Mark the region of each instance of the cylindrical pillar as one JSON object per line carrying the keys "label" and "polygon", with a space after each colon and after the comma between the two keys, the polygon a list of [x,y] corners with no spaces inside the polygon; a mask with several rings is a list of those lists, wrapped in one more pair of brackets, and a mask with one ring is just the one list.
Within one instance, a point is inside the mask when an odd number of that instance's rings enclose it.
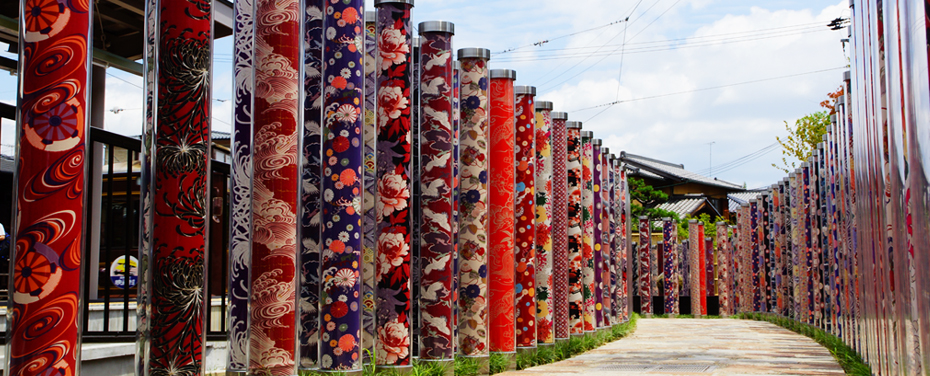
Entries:
{"label": "cylindrical pillar", "polygon": [[515,352],[515,329],[513,300],[515,296],[514,287],[514,180],[515,167],[514,140],[514,105],[513,82],[516,78],[516,72],[512,70],[496,69],[490,71],[491,82],[490,93],[490,160],[490,185],[495,188],[490,192],[489,224],[490,244],[489,270],[490,274],[489,288],[490,314],[489,343],[491,352],[510,354]]}
{"label": "cylindrical pillar", "polygon": [[616,274],[612,278],[614,284],[611,298],[614,323],[617,324],[624,322],[626,317],[624,312],[626,308],[625,273],[625,258],[626,247],[625,243],[626,239],[624,228],[625,213],[624,186],[625,181],[620,161],[615,155],[611,155],[611,169],[614,182],[612,192],[613,196],[612,205],[613,209],[611,219],[613,235],[612,247],[615,251],[612,260],[612,272]]}
{"label": "cylindrical pillar", "polygon": [[617,258],[620,247],[618,246],[619,238],[619,221],[616,220],[619,212],[619,176],[616,172],[615,166],[616,162],[616,158],[614,154],[608,154],[606,163],[609,181],[609,186],[607,192],[610,198],[610,210],[608,218],[608,234],[610,254],[609,259],[610,261],[608,291],[610,302],[610,325],[615,325],[622,322],[619,318],[620,302],[616,298],[620,280]]}
{"label": "cylindrical pillar", "polygon": [[321,277],[320,268],[322,224],[321,218],[323,166],[322,153],[322,117],[321,98],[323,91],[323,81],[320,73],[323,68],[323,16],[324,0],[306,0],[303,14],[304,38],[303,43],[304,81],[303,122],[301,153],[301,178],[298,234],[300,286],[298,310],[299,318],[298,344],[299,348],[298,370],[311,370],[319,368],[320,321],[319,317]]}
{"label": "cylindrical pillar", "polygon": [[631,220],[629,187],[625,169],[622,161],[618,157],[615,168],[620,176],[619,192],[621,205],[618,216],[620,242],[618,256],[618,263],[620,270],[619,274],[621,279],[619,291],[617,298],[621,300],[621,319],[624,323],[629,320],[632,307],[632,295],[630,291],[631,281],[632,276],[631,267],[632,250],[631,243]]}
{"label": "cylindrical pillar", "polygon": [[651,234],[649,220],[648,216],[639,216],[639,243],[638,252],[639,288],[640,303],[641,313],[646,317],[652,317],[652,309],[651,305],[652,301],[651,254]]}
{"label": "cylindrical pillar", "polygon": [[489,50],[480,48],[459,49],[457,56],[462,65],[461,88],[461,123],[460,150],[461,157],[460,176],[459,250],[460,254],[459,287],[459,352],[461,356],[479,358],[481,364],[487,364],[488,352],[488,239],[489,233],[488,218],[489,129],[488,106],[489,72],[488,68]]}
{"label": "cylindrical pillar", "polygon": [[376,208],[377,244],[375,264],[376,302],[376,331],[375,364],[380,369],[408,369],[412,367],[411,334],[411,240],[416,235],[411,228],[411,162],[413,155],[411,148],[411,95],[412,79],[409,64],[411,60],[411,33],[410,13],[413,6],[413,0],[381,0],[376,2],[377,13],[376,38],[378,45],[378,56],[375,68],[377,72],[377,111],[376,116],[377,138],[376,148],[377,194]]}
{"label": "cylindrical pillar", "polygon": [[603,246],[602,239],[604,234],[603,227],[604,222],[603,217],[604,212],[602,190],[604,183],[602,176],[603,171],[601,150],[602,144],[602,139],[592,139],[592,158],[591,169],[592,177],[591,181],[592,207],[591,218],[593,226],[592,254],[593,272],[592,296],[593,302],[593,326],[595,330],[604,327],[603,302],[603,281],[602,274],[605,248]]}
{"label": "cylindrical pillar", "polygon": [[729,226],[724,222],[716,222],[716,228],[717,250],[718,280],[718,285],[719,313],[721,317],[726,317],[732,314],[730,308],[729,270],[728,265],[730,248],[728,230]]}
{"label": "cylindrical pillar", "polygon": [[705,236],[704,223],[699,221],[698,225],[699,259],[699,269],[696,271],[699,275],[700,280],[701,312],[702,315],[707,315],[708,284],[712,282],[708,280],[707,275],[708,264],[713,261],[707,257],[708,250],[707,237]]}
{"label": "cylindrical pillar", "polygon": [[612,325],[611,314],[611,274],[613,250],[611,244],[611,191],[611,180],[609,175],[611,171],[609,159],[609,149],[603,146],[601,150],[600,166],[601,184],[599,191],[602,198],[601,225],[601,236],[600,240],[602,257],[600,274],[600,293],[602,308],[601,310],[602,320],[601,326],[605,328]]}
{"label": "cylindrical pillar", "polygon": [[[154,58],[146,59],[146,64],[155,64],[155,72],[150,72],[148,85],[152,85],[154,129],[144,133],[142,143],[151,154],[142,159],[152,167],[143,170],[142,184],[151,196],[151,203],[143,203],[143,208],[150,204],[151,214],[143,219],[144,231],[151,231],[151,238],[142,235],[140,279],[146,282],[141,288],[149,303],[140,319],[143,324],[140,375],[167,373],[174,369],[189,369],[195,374],[203,374],[204,317],[206,313],[205,276],[208,225],[202,210],[207,204],[210,169],[210,71],[212,11],[191,3],[160,1],[155,4],[156,12],[147,14],[149,25],[156,25]],[[195,293],[178,295],[177,291],[196,291]]]}
{"label": "cylindrical pillar", "polygon": [[234,11],[234,53],[233,76],[240,79],[234,80],[234,101],[230,172],[229,236],[227,326],[227,373],[243,374],[248,371],[248,359],[249,337],[248,328],[251,249],[252,217],[252,114],[254,86],[254,81],[244,78],[251,77],[254,69],[253,55],[254,41],[252,28],[254,8],[252,1],[236,1]]}
{"label": "cylindrical pillar", "polygon": [[536,302],[535,287],[536,283],[535,224],[536,201],[535,188],[535,100],[536,88],[531,86],[516,86],[514,90],[515,98],[515,200],[514,208],[515,222],[515,304],[514,302],[517,348],[532,349],[536,347]]}
{"label": "cylindrical pillar", "polygon": [[460,156],[460,126],[461,115],[460,111],[461,105],[460,99],[461,75],[461,62],[457,60],[453,62],[453,99],[452,103],[453,153],[453,219],[452,223],[453,245],[453,287],[452,291],[453,297],[453,353],[458,354],[459,288],[459,277],[460,265],[459,242],[460,180],[459,176],[460,172],[459,168],[461,159]]}
{"label": "cylindrical pillar", "polygon": [[428,21],[419,24],[420,44],[420,61],[425,63],[421,68],[419,80],[421,88],[419,130],[420,185],[421,193],[420,208],[422,215],[420,231],[420,314],[419,355],[422,361],[432,361],[441,360],[451,362],[453,355],[453,292],[453,254],[454,250],[452,234],[453,205],[452,188],[453,159],[452,98],[452,37],[454,33],[454,24],[443,21]]}
{"label": "cylindrical pillar", "polygon": [[376,333],[375,315],[376,305],[375,301],[376,281],[375,277],[377,240],[378,236],[377,225],[378,217],[375,206],[378,192],[378,178],[376,166],[377,128],[375,113],[377,100],[377,60],[378,56],[377,45],[377,11],[365,11],[364,52],[364,82],[363,151],[363,168],[362,183],[363,187],[362,220],[362,255],[361,270],[362,292],[362,337],[361,342],[363,363],[368,364],[372,362]]}
{"label": "cylindrical pillar", "polygon": [[[302,63],[300,14],[297,0],[286,0],[284,16],[278,17],[280,2],[268,0],[257,0],[255,6],[256,12],[254,16],[255,60],[263,63],[255,65],[253,78],[256,86],[254,101],[252,207],[253,220],[250,301],[250,372],[277,375],[291,375],[295,373],[296,338],[295,311],[297,280],[296,276],[297,232],[297,191],[301,185],[298,169],[298,154],[301,123],[298,99],[300,95],[299,73]],[[278,357],[268,357],[272,352]]]}
{"label": "cylindrical pillar", "polygon": [[[84,238],[85,208],[87,143],[90,121],[92,11],[88,2],[33,2],[21,1],[19,5],[19,89],[17,97],[17,136],[14,205],[10,261],[11,283],[9,287],[10,307],[5,371],[13,375],[79,374],[81,358],[82,262],[86,242]],[[170,182],[182,177],[187,186],[203,194],[206,185],[205,172],[195,166],[181,166],[180,176],[168,176],[164,168],[156,170],[155,178]],[[170,237],[162,230],[157,239],[163,244],[194,245],[192,257],[200,259],[187,264],[202,271],[203,263],[203,235],[186,238],[180,234]],[[184,132],[198,137],[209,130],[208,123],[186,110],[181,114],[194,121]],[[192,102],[178,103],[175,108],[195,109],[209,113],[209,107],[198,106],[209,102],[209,96],[197,91]],[[181,360],[196,367],[198,373],[202,372],[199,347],[188,348],[192,352]],[[145,349],[181,354],[181,349],[156,349],[150,332],[144,334]],[[194,304],[194,317],[183,317],[202,328],[202,304]],[[172,319],[159,313],[155,328],[165,333],[165,323]],[[205,227],[202,215],[196,226],[185,226],[192,234]],[[191,284],[203,285],[204,281],[201,274],[187,276]],[[167,134],[169,124],[158,118],[159,135]],[[202,333],[192,333],[187,339],[199,344],[203,341]],[[164,254],[183,258],[188,252],[176,252],[172,246]],[[155,250],[143,242],[142,256],[149,255]],[[145,364],[145,371],[159,368],[160,361]],[[157,293],[155,303],[164,306],[166,297]],[[170,265],[160,262],[155,267],[161,273]],[[203,153],[191,156],[204,166]],[[159,209],[166,209],[165,199],[159,199]],[[178,139],[167,137],[158,147]],[[190,20],[193,27],[202,26],[198,20]],[[165,343],[170,339],[158,338],[156,342]],[[146,68],[152,69],[151,61],[146,61]],[[159,44],[159,51],[170,46]],[[165,90],[157,97],[163,101]],[[153,141],[153,134],[149,133],[146,138]],[[168,187],[170,191],[177,193],[176,187]],[[177,22],[169,16],[164,21]],[[174,223],[187,223],[178,218]],[[202,39],[190,39],[194,44]],[[98,270],[93,264],[89,270]]]}
{"label": "cylindrical pillar", "polygon": [[691,304],[691,314],[695,317],[700,317],[703,310],[702,307],[704,300],[701,295],[700,282],[701,269],[700,260],[700,255],[703,241],[699,233],[699,226],[697,220],[689,220],[688,231],[688,261],[689,269],[688,278],[689,292]]}
{"label": "cylindrical pillar", "polygon": [[564,112],[552,112],[552,180],[552,214],[553,270],[552,274],[553,282],[553,332],[557,340],[567,340],[570,334],[569,317],[569,271],[570,267],[569,228],[572,222],[570,216],[569,209],[571,201],[570,197],[568,161],[568,150],[569,132],[566,126],[568,114]]}
{"label": "cylindrical pillar", "polygon": [[362,223],[363,126],[362,113],[364,78],[363,72],[364,52],[354,44],[343,41],[363,40],[362,0],[347,0],[338,3],[327,2],[324,9],[323,74],[325,88],[322,100],[323,115],[322,142],[323,172],[321,216],[323,224],[322,235],[320,309],[321,320],[320,349],[320,369],[324,371],[344,371],[356,373],[361,370],[361,334],[362,314],[361,283]]}
{"label": "cylindrical pillar", "polygon": [[751,292],[751,306],[752,312],[761,312],[762,300],[760,274],[761,265],[759,256],[760,242],[759,234],[760,230],[759,222],[761,217],[758,208],[758,199],[754,199],[749,202],[750,214],[750,254],[751,270],[750,274]]}
{"label": "cylindrical pillar", "polygon": [[566,123],[567,133],[566,163],[567,179],[567,206],[568,222],[567,226],[568,248],[568,279],[567,300],[569,308],[569,326],[571,335],[584,335],[584,323],[583,250],[584,246],[583,233],[583,212],[582,201],[583,179],[581,122],[571,121]]}
{"label": "cylindrical pillar", "polygon": [[552,113],[553,106],[552,102],[536,101],[535,106],[535,185],[536,189],[535,202],[535,228],[536,266],[535,277],[536,321],[537,341],[538,345],[554,344],[555,340],[553,317],[554,302],[553,297],[554,288],[553,265],[553,211],[554,189],[553,176]]}
{"label": "cylindrical pillar", "polygon": [[582,254],[583,324],[584,332],[592,332],[596,329],[595,316],[595,293],[594,244],[595,232],[593,178],[594,167],[593,154],[593,131],[581,131],[582,188],[582,239],[583,243]]}
{"label": "cylindrical pillar", "polygon": [[677,233],[677,227],[675,222],[670,218],[663,218],[664,263],[664,293],[665,303],[664,312],[671,317],[675,317],[679,312],[678,272],[678,255],[677,257],[678,245],[675,241]]}

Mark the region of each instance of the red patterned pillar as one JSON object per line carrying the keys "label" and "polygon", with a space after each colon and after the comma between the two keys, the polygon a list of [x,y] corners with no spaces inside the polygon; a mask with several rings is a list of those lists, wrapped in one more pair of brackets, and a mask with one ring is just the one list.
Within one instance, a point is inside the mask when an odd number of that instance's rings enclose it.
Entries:
{"label": "red patterned pillar", "polygon": [[641,313],[646,317],[652,317],[652,312],[651,304],[652,302],[652,287],[650,251],[651,247],[651,233],[649,223],[649,219],[646,215],[639,217],[639,247],[638,252],[639,288],[639,294],[641,301]]}
{"label": "red patterned pillar", "polygon": [[536,160],[535,137],[535,86],[516,86],[514,90],[515,96],[515,243],[515,319],[517,348],[532,349],[536,347],[536,252],[535,245],[536,225],[535,164]]}

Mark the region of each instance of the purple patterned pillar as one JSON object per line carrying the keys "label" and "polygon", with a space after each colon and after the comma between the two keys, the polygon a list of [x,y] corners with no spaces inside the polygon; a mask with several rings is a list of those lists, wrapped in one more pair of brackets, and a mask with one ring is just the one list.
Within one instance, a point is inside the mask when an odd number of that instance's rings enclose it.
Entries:
{"label": "purple patterned pillar", "polygon": [[362,113],[364,77],[363,72],[363,52],[355,42],[363,39],[362,0],[347,0],[338,3],[327,2],[323,13],[325,34],[323,60],[323,76],[325,88],[322,100],[323,119],[322,134],[323,175],[322,184],[322,244],[321,265],[322,285],[320,291],[321,306],[320,367],[322,371],[337,371],[358,372],[361,368],[361,341],[362,310],[360,265],[363,244],[361,227],[363,156]]}
{"label": "purple patterned pillar", "polygon": [[537,341],[538,345],[546,345],[555,343],[555,335],[553,323],[553,294],[554,290],[553,281],[553,209],[554,191],[553,173],[552,112],[553,106],[552,102],[536,101],[535,108],[535,165],[536,169],[535,180],[536,191],[535,198],[535,224],[536,268],[535,279],[536,319]]}
{"label": "purple patterned pillar", "polygon": [[301,156],[301,185],[298,217],[299,221],[298,234],[300,253],[299,265],[300,285],[298,310],[299,320],[298,344],[300,353],[298,366],[299,370],[311,370],[319,368],[320,314],[319,316],[321,279],[320,272],[321,240],[321,202],[322,166],[322,119],[321,98],[323,91],[323,84],[321,72],[323,68],[323,16],[324,0],[306,0],[303,15],[304,34],[303,39],[304,88],[303,117]]}
{"label": "purple patterned pillar", "polygon": [[488,338],[488,197],[489,137],[488,106],[489,72],[488,68],[489,50],[478,48],[467,48],[458,50],[458,58],[462,65],[461,88],[461,106],[460,166],[459,271],[459,352],[461,356],[478,358],[482,364],[486,364],[489,355]]}
{"label": "purple patterned pillar", "polygon": [[375,205],[378,192],[376,160],[377,129],[375,115],[377,96],[377,58],[376,23],[377,13],[373,11],[365,11],[364,53],[364,95],[365,99],[363,123],[363,171],[362,184],[363,188],[362,217],[362,240],[363,244],[361,270],[362,294],[362,337],[361,342],[363,363],[368,364],[372,362],[376,334],[375,323],[375,296],[376,284],[375,271],[377,240],[377,217]]}
{"label": "purple patterned pillar", "polygon": [[[618,159],[616,168],[620,176],[620,193],[621,209],[619,215],[620,246],[619,259],[621,283],[620,293],[618,299],[621,299],[622,321],[626,322],[631,318],[632,303],[631,284],[632,286],[631,257],[632,248],[631,239],[631,214],[629,186],[624,165],[620,159]],[[625,152],[621,152],[621,157],[624,153]]]}
{"label": "purple patterned pillar", "polygon": [[453,257],[454,249],[452,229],[453,219],[453,157],[452,98],[453,69],[452,58],[452,37],[454,33],[454,24],[443,21],[428,21],[419,23],[421,68],[419,82],[421,88],[419,130],[420,185],[421,193],[420,208],[422,216],[420,231],[421,250],[420,257],[420,316],[419,353],[421,361],[435,361],[450,362],[453,357]]}
{"label": "purple patterned pillar", "polygon": [[536,88],[531,86],[514,86],[515,100],[515,191],[514,204],[515,230],[514,234],[515,280],[515,319],[517,348],[534,349],[536,345],[536,270],[535,219],[536,215],[535,174],[536,155],[535,150],[535,100]]}
{"label": "purple patterned pillar", "polygon": [[648,216],[639,216],[639,235],[638,258],[639,281],[638,286],[641,305],[641,313],[647,318],[652,316],[652,310],[651,306],[652,300],[652,294],[651,255],[651,234]]}
{"label": "purple patterned pillar", "polygon": [[566,154],[567,188],[567,208],[568,266],[567,270],[568,280],[567,296],[568,308],[568,324],[571,335],[583,335],[584,331],[583,265],[583,250],[584,246],[583,233],[583,214],[582,201],[583,179],[581,122],[566,122],[567,134]]}
{"label": "purple patterned pillar", "polygon": [[452,104],[453,146],[453,219],[452,223],[453,245],[453,312],[453,353],[458,353],[459,287],[460,256],[459,251],[460,185],[460,138],[461,104],[460,100],[461,74],[461,62],[457,60],[453,62],[453,100]]}
{"label": "purple patterned pillar", "polygon": [[253,46],[254,42],[252,25],[254,8],[252,0],[237,0],[235,4],[233,75],[234,79],[234,121],[231,150],[232,156],[230,165],[229,248],[229,269],[227,319],[228,336],[227,373],[246,373],[248,369],[248,355],[249,339],[248,335],[249,299],[252,217],[251,197],[252,193],[252,98],[254,90],[253,74]]}
{"label": "purple patterned pillar", "polygon": [[552,112],[552,191],[553,195],[552,204],[553,270],[553,329],[556,340],[566,340],[570,337],[569,322],[569,237],[568,232],[570,224],[569,211],[569,176],[567,168],[568,156],[567,148],[569,135],[566,126],[568,115],[564,112]]}
{"label": "purple patterned pillar", "polygon": [[604,260],[603,256],[605,249],[602,242],[603,234],[603,222],[604,202],[602,192],[604,184],[602,177],[602,171],[603,171],[601,150],[602,144],[602,139],[592,139],[592,164],[591,168],[592,176],[592,207],[593,209],[591,218],[593,225],[592,256],[593,264],[593,285],[591,290],[593,295],[594,310],[593,325],[595,329],[604,328],[603,301],[603,281],[602,277],[603,265]]}
{"label": "purple patterned pillar", "polygon": [[679,313],[678,268],[678,257],[677,253],[679,248],[677,242],[677,224],[670,218],[663,218],[664,263],[664,277],[665,275],[664,290],[665,303],[664,312],[671,317],[676,317]]}
{"label": "purple patterned pillar", "polygon": [[375,363],[378,369],[403,371],[412,367],[411,305],[411,241],[416,234],[411,229],[412,202],[411,197],[411,162],[414,156],[411,147],[412,91],[411,60],[411,16],[412,0],[380,0],[376,2],[377,11],[376,40],[378,44],[377,64],[377,111],[376,115],[377,137],[376,151],[377,189],[376,215],[377,219],[377,244],[375,264],[376,300],[376,330]]}

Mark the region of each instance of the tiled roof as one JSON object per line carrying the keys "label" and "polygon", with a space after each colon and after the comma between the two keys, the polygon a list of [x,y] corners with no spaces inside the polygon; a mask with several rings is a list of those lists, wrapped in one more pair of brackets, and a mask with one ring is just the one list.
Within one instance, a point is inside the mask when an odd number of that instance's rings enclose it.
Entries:
{"label": "tiled roof", "polygon": [[741,205],[749,202],[749,200],[753,199],[762,194],[765,190],[751,190],[753,191],[736,192],[727,194],[728,199],[728,203],[729,211],[732,212],[738,211]]}
{"label": "tiled roof", "polygon": [[701,196],[696,197],[686,197],[678,199],[672,199],[655,207],[657,208],[673,212],[679,215],[680,218],[684,218],[688,215],[692,215],[696,211],[707,201],[705,197]]}
{"label": "tiled roof", "polygon": [[741,191],[745,189],[740,185],[715,178],[708,177],[686,170],[682,164],[675,164],[642,156],[621,152],[620,159],[633,167],[637,167],[643,170],[647,170],[652,173],[666,178],[691,182],[723,188],[728,190]]}

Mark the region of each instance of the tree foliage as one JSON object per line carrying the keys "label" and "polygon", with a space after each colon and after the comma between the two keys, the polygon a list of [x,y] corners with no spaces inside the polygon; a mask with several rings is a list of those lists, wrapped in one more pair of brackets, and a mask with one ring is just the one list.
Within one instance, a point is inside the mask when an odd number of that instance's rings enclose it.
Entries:
{"label": "tree foliage", "polygon": [[799,119],[792,125],[785,121],[785,127],[788,133],[785,138],[777,137],[777,141],[782,147],[781,165],[772,164],[772,166],[788,174],[810,157],[830,125],[830,115],[835,114],[834,101],[845,92],[841,86],[839,89],[828,94],[829,99],[823,101],[818,104],[825,110],[809,114]]}

